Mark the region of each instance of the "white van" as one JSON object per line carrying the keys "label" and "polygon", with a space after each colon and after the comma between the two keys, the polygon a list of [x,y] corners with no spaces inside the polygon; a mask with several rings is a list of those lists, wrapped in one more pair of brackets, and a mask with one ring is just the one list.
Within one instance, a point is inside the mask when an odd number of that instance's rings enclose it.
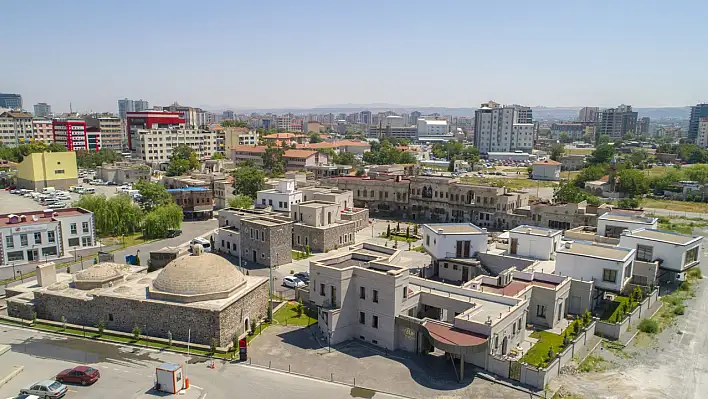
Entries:
{"label": "white van", "polygon": [[84,194],[91,194],[95,193],[95,188],[89,187],[85,188],[84,188],[83,192],[80,193]]}
{"label": "white van", "polygon": [[53,187],[46,187],[44,188],[43,188],[42,192],[46,194],[48,193],[52,193],[56,191],[57,190]]}
{"label": "white van", "polygon": [[201,237],[196,237],[198,238],[193,239],[191,243],[191,246],[198,244],[202,245],[204,252],[211,252],[211,248],[210,241],[206,239]]}

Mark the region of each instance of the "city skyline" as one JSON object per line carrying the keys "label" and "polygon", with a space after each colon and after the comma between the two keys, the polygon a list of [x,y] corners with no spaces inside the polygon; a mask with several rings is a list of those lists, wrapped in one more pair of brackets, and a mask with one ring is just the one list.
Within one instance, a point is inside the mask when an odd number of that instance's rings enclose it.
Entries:
{"label": "city skyline", "polygon": [[[708,81],[697,79],[708,58],[691,44],[708,38],[700,19],[708,9],[707,3],[687,1],[658,6],[637,1],[620,2],[602,1],[592,7],[556,2],[530,5],[521,1],[480,5],[454,0],[429,9],[424,2],[361,2],[356,8],[319,1],[294,4],[232,4],[220,1],[200,3],[199,7],[180,1],[170,3],[123,1],[119,5],[76,1],[65,5],[50,2],[14,3],[5,6],[9,29],[25,39],[5,43],[17,61],[0,65],[0,75],[7,77],[0,91],[23,94],[25,108],[41,101],[52,105],[55,112],[76,111],[117,111],[117,99],[143,98],[158,106],[177,102],[210,110],[233,109],[306,109],[338,104],[400,104],[404,107],[440,107],[473,108],[491,99],[507,104],[542,105],[551,107],[614,106],[624,103],[638,108],[687,106],[707,101]],[[29,29],[21,15],[33,15],[33,29]],[[40,52],[27,43],[48,42]],[[73,18],[80,23],[64,24]]]}

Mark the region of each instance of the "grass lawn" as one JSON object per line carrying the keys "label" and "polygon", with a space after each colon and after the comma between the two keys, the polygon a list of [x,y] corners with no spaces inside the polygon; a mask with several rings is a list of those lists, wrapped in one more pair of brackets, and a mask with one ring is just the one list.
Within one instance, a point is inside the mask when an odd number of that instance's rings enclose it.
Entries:
{"label": "grass lawn", "polygon": [[100,239],[104,246],[120,245],[124,244],[124,248],[145,243],[152,240],[147,240],[142,237],[142,233],[138,232],[124,237],[120,236],[110,236]]}
{"label": "grass lawn", "polygon": [[676,223],[672,222],[659,222],[659,229],[664,230],[672,231],[684,234],[692,234],[694,228],[704,227],[708,225],[708,221],[701,222],[685,222],[687,223],[680,222]]}
{"label": "grass lawn", "polygon": [[647,198],[642,200],[642,206],[645,208],[652,208],[663,209],[680,212],[708,213],[708,203],[703,203],[686,201],[668,200],[660,200]]}
{"label": "grass lawn", "polygon": [[[614,301],[611,302],[603,312],[600,317],[601,320],[610,322],[611,323],[617,323],[621,321],[620,306],[624,303],[629,303],[629,298],[625,296],[620,296],[616,296]],[[633,304],[636,305],[636,303]]]}
{"label": "grass lawn", "polygon": [[305,252],[298,251],[294,250],[291,250],[293,260],[297,260],[306,259],[312,256],[313,255],[306,255]]}
{"label": "grass lawn", "polygon": [[525,188],[548,187],[554,187],[558,184],[552,182],[544,181],[538,181],[520,177],[506,178],[497,178],[473,177],[467,176],[469,177],[462,177],[460,180],[464,183],[489,186],[498,187],[506,187],[513,190],[525,189]]}
{"label": "grass lawn", "polygon": [[383,233],[382,233],[380,237],[382,238],[386,238],[394,241],[407,242],[414,242],[418,239],[412,237],[407,239],[406,240],[405,233],[397,233],[401,235],[398,235],[392,232],[390,236],[391,237],[387,237],[385,232]]}
{"label": "grass lawn", "polygon": [[426,252],[423,246],[424,245],[419,245],[421,246],[414,247],[410,250],[417,252],[424,253]]}
{"label": "grass lawn", "polygon": [[534,331],[529,337],[538,339],[537,343],[529,349],[529,351],[522,357],[521,361],[522,361],[537,367],[543,366],[548,357],[549,348],[556,354],[560,352],[563,342],[562,336],[560,335],[545,331]]}
{"label": "grass lawn", "polygon": [[571,149],[565,148],[565,153],[569,155],[589,155],[594,151],[593,149],[579,148],[575,148]]}
{"label": "grass lawn", "polygon": [[298,303],[296,302],[289,302],[276,312],[273,317],[275,322],[281,324],[307,326],[317,323],[317,319],[307,314],[307,309],[304,309],[302,316],[298,316],[296,310]]}

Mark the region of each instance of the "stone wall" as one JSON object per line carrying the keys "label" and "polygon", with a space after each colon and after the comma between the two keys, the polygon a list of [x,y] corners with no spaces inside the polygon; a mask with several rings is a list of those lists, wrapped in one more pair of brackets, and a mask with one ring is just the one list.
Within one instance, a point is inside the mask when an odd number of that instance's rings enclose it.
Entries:
{"label": "stone wall", "polygon": [[293,228],[294,246],[298,249],[304,249],[308,244],[312,252],[324,252],[350,245],[355,244],[355,222],[351,221],[346,223],[337,224],[333,224],[327,227],[314,227],[301,224],[294,224]]}
{"label": "stone wall", "polygon": [[239,300],[230,305],[219,314],[218,326],[219,326],[218,338],[220,346],[226,346],[230,344],[234,336],[241,336],[251,327],[245,327],[252,321],[258,322],[267,315],[268,299],[268,281],[264,280],[262,283],[252,290]]}
{"label": "stone wall", "polygon": [[368,222],[369,218],[369,210],[365,208],[363,209],[357,209],[357,211],[352,213],[348,212],[344,212],[340,214],[342,220],[349,221],[355,221],[355,230],[359,231],[369,226]]}
{"label": "stone wall", "polygon": [[[249,234],[243,233],[241,238],[243,251],[242,255],[245,260],[249,262],[253,262],[253,251],[256,250],[256,256],[255,263],[261,264],[270,267],[285,264],[292,262],[292,232],[291,228],[292,224],[289,223],[265,228],[265,239],[261,241],[260,237],[251,238]],[[263,231],[265,227],[261,224],[253,223],[247,220],[242,220],[243,228],[243,232],[253,229],[256,231]]]}

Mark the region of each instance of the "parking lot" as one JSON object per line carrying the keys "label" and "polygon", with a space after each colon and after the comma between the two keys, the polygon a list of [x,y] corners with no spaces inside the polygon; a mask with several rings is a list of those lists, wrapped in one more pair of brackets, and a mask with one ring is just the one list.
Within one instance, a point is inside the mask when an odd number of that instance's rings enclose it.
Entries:
{"label": "parking lot", "polygon": [[[12,194],[8,191],[0,190],[0,213],[12,213],[19,214],[22,212],[42,210],[45,209],[41,204],[30,198],[19,195]],[[111,196],[117,193],[117,186],[96,186],[83,183],[83,187],[91,187],[95,188],[97,194],[103,194],[107,196]],[[79,199],[81,195],[74,193],[70,193],[71,200],[62,201],[69,206],[75,201]]]}

